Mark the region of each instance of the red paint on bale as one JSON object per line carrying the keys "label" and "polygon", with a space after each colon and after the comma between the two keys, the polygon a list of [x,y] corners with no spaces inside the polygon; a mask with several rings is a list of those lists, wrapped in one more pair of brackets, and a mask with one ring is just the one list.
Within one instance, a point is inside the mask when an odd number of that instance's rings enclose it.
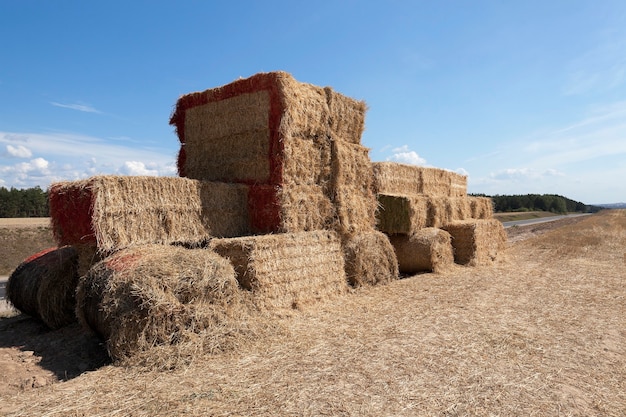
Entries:
{"label": "red paint on bale", "polygon": [[58,249],[57,247],[52,247],[43,250],[26,258],[22,263],[23,264],[31,263],[37,259],[42,257],[47,254]]}
{"label": "red paint on bale", "polygon": [[107,268],[115,272],[121,272],[125,270],[130,270],[136,267],[141,257],[139,253],[134,253],[114,257],[116,256],[110,258],[105,261]]}
{"label": "red paint on bale", "polygon": [[186,177],[185,167],[187,155],[186,157],[186,150],[184,144],[181,144],[181,146],[177,156],[177,167],[178,175],[181,177]]}
{"label": "red paint on bale", "polygon": [[248,207],[250,226],[253,233],[258,234],[263,234],[281,232],[281,213],[278,192],[278,188],[274,186],[258,185],[254,185],[250,187],[248,195]]}
{"label": "red paint on bale", "polygon": [[[281,118],[284,112],[284,104],[281,99],[280,78],[287,76],[284,72],[259,73],[246,79],[237,80],[224,86],[200,92],[188,94],[179,98],[174,111],[170,119],[170,124],[174,126],[181,144],[185,144],[185,115],[187,110],[195,107],[245,94],[267,90],[270,97],[270,111],[268,117],[268,125],[270,133],[269,144],[270,178],[268,184],[281,185],[283,177],[282,168],[284,146],[280,129]],[[185,171],[179,164],[178,169],[179,173]],[[245,178],[237,182],[246,183]]]}
{"label": "red paint on bale", "polygon": [[96,238],[92,223],[93,209],[93,197],[90,187],[64,187],[62,183],[52,185],[49,191],[49,200],[50,214],[54,237],[59,246],[81,244],[96,244]]}

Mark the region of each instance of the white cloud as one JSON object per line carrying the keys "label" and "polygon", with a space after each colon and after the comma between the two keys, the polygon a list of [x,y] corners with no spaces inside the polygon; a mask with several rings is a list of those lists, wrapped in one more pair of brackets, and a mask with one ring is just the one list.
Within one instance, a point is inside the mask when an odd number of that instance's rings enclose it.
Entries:
{"label": "white cloud", "polygon": [[143,176],[158,176],[159,174],[158,169],[148,169],[145,163],[138,161],[126,161],[121,169],[121,173],[126,175]]}
{"label": "white cloud", "polygon": [[7,153],[11,156],[21,158],[29,158],[32,156],[32,152],[26,147],[22,145],[14,146],[10,144],[6,146]]}
{"label": "white cloud", "polygon": [[418,155],[416,152],[409,149],[408,145],[404,145],[404,146],[392,149],[393,154],[386,161],[392,161],[410,164],[415,165],[426,165],[426,160]]}
{"label": "white cloud", "polygon": [[176,176],[175,153],[176,141],[172,141],[172,150],[159,150],[137,147],[137,142],[127,141],[109,141],[88,136],[63,133],[52,133],[48,134],[30,133],[0,132],[0,146],[15,146],[16,142],[38,157],[25,162],[15,164],[0,154],[0,182],[16,188],[24,188],[38,186],[45,188],[52,182],[82,179],[97,175],[147,175]]}
{"label": "white cloud", "polygon": [[56,102],[50,102],[50,104],[57,107],[75,110],[83,112],[101,114],[103,113],[90,105],[81,103],[67,104],[60,103]]}
{"label": "white cloud", "polygon": [[463,168],[459,168],[454,171],[455,172],[458,174],[466,176],[469,176],[469,172],[465,169]]}

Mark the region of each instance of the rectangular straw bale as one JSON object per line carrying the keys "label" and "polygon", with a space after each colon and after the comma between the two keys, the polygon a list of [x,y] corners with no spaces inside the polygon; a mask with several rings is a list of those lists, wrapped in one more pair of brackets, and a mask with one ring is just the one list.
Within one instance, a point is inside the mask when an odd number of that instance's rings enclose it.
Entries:
{"label": "rectangular straw bale", "polygon": [[421,193],[421,180],[420,167],[413,165],[403,164],[392,162],[373,162],[372,166],[374,178],[374,184],[375,192],[379,194],[398,195],[411,195]]}
{"label": "rectangular straw bale", "polygon": [[459,197],[466,196],[467,181],[467,177],[447,170],[437,168],[403,164],[392,162],[374,162],[373,165],[375,191],[380,194],[410,195],[415,194],[420,194],[437,197]]}
{"label": "rectangular straw bale", "polygon": [[472,213],[471,217],[475,219],[489,219],[493,218],[493,200],[489,197],[468,197]]}
{"label": "rectangular straw bale", "polygon": [[373,174],[369,156],[369,149],[359,145],[337,141],[332,141],[332,162],[333,176],[332,193],[337,213],[338,227],[337,231],[342,235],[347,235],[355,233],[374,230],[376,223],[377,200],[373,190]]}
{"label": "rectangular straw bale", "polygon": [[431,227],[440,228],[452,222],[464,220],[472,218],[472,212],[470,200],[466,197],[460,197],[430,196],[427,198],[428,202],[428,215],[426,223],[427,227]]}
{"label": "rectangular straw bale", "polygon": [[451,221],[454,221],[470,219],[472,218],[472,213],[471,202],[467,197],[463,196],[456,197],[450,197],[449,199],[450,203],[449,208],[451,211]]}
{"label": "rectangular straw bale", "polygon": [[289,185],[279,186],[257,185],[250,186],[248,205],[251,231],[256,234],[275,233],[293,233],[297,232],[330,229],[334,228],[335,222],[335,208],[327,192],[322,186],[314,185]]}
{"label": "rectangular straw bale", "polygon": [[451,184],[450,189],[450,197],[463,197],[467,196],[467,176],[453,172],[449,172],[450,180]]}
{"label": "rectangular straw bale", "polygon": [[452,194],[451,188],[452,182],[451,178],[452,174],[451,172],[443,169],[426,167],[420,167],[421,182],[420,183],[420,193],[431,196],[451,196]]}
{"label": "rectangular straw bale", "polygon": [[437,196],[439,197],[429,196],[428,199],[428,217],[426,223],[427,227],[441,228],[441,227],[450,223],[453,219],[453,214],[452,205],[449,197]]}
{"label": "rectangular straw bale", "polygon": [[230,260],[234,267],[241,287],[251,291],[258,306],[264,309],[289,309],[308,304],[347,292],[347,284],[344,268],[344,260],[338,235],[330,230],[309,232],[291,233],[223,239],[212,239],[209,247],[222,256]]}
{"label": "rectangular straw bale", "polygon": [[367,109],[366,102],[347,97],[334,91],[331,87],[325,87],[326,96],[329,109],[329,134],[334,140],[338,140],[356,144],[360,144],[364,126],[365,114]]}
{"label": "rectangular straw bale", "polygon": [[470,220],[454,222],[447,225],[443,228],[452,235],[452,243],[455,253],[455,262],[459,264],[474,266],[487,265],[491,264],[506,247],[507,235],[501,222],[495,219],[488,219],[486,220]]}
{"label": "rectangular straw bale", "polygon": [[[288,182],[300,183],[318,175],[317,154],[306,157],[312,149],[298,150],[310,146],[312,141],[328,139],[331,135],[330,100],[334,110],[333,125],[339,140],[354,140],[354,133],[364,121],[364,111],[359,113],[357,103],[336,93],[331,94],[320,87],[296,81],[290,74],[283,72],[259,73],[247,79],[241,79],[224,86],[183,96],[178,101],[170,123],[175,125],[180,141],[184,143],[185,157],[178,160],[185,165],[182,170],[186,176],[194,179],[279,185]],[[295,155],[305,159],[289,161]],[[289,163],[299,169],[290,170]]]}
{"label": "rectangular straw bale", "polygon": [[95,245],[99,251],[109,251],[140,244],[154,243],[167,244],[175,242],[197,243],[212,236],[234,236],[249,233],[249,222],[247,208],[247,186],[239,184],[206,183],[182,178],[160,177],[97,176],[86,180],[57,183],[50,187],[50,212],[54,235],[59,245]]}
{"label": "rectangular straw bale", "polygon": [[428,219],[428,197],[420,195],[403,195],[377,194],[379,208],[377,212],[377,229],[388,234],[392,234],[397,233],[410,235],[425,227]]}
{"label": "rectangular straw bale", "polygon": [[355,287],[359,286],[385,284],[398,278],[398,262],[393,247],[390,242],[388,236],[381,232],[377,231],[367,231],[354,234],[343,239],[343,247],[345,259],[345,266],[347,279],[350,284]]}
{"label": "rectangular straw bale", "polygon": [[441,272],[447,269],[454,264],[454,255],[451,240],[451,235],[447,232],[443,230],[435,228],[425,228],[408,235],[404,234],[392,235],[388,236],[395,251],[398,262],[399,272],[407,274],[413,274],[421,272]]}

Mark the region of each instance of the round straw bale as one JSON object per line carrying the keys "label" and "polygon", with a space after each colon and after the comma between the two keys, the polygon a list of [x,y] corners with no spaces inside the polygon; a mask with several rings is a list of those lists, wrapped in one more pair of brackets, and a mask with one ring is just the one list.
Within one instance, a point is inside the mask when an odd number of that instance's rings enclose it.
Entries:
{"label": "round straw bale", "polygon": [[394,250],[387,236],[381,232],[375,231],[357,233],[344,241],[344,250],[346,274],[349,283],[354,286],[373,285],[389,282],[398,278],[398,264]]}
{"label": "round straw bale", "polygon": [[454,264],[454,254],[451,242],[451,236],[448,232],[435,228],[424,228],[410,235],[392,235],[388,237],[395,250],[398,262],[400,272],[408,274],[413,274],[426,271],[439,272]]}
{"label": "round straw bale", "polygon": [[71,323],[76,320],[74,313],[75,305],[75,292],[78,280],[78,253],[72,246],[67,246],[59,248],[50,248],[36,254],[23,261],[10,276],[7,285],[7,297],[16,308],[26,314],[42,320],[48,327],[55,329]]}
{"label": "round straw bale", "polygon": [[227,260],[207,249],[187,249],[180,247],[160,245],[147,245],[127,249],[117,252],[93,266],[80,281],[77,292],[77,315],[82,323],[90,328],[106,341],[110,356],[115,360],[121,360],[158,345],[166,345],[189,341],[200,333],[215,330],[211,336],[228,331],[226,322],[230,312],[237,309],[241,298],[233,267]]}

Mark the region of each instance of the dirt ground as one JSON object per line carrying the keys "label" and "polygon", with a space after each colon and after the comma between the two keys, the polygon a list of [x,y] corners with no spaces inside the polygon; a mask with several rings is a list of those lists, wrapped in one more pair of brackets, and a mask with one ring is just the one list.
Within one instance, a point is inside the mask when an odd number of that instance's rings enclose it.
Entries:
{"label": "dirt ground", "polygon": [[509,244],[506,254],[491,267],[457,267],[450,273],[417,275],[385,286],[362,289],[343,298],[277,320],[277,333],[242,346],[239,351],[199,358],[188,367],[165,372],[109,365],[105,349],[99,340],[74,325],[53,332],[23,314],[0,319],[0,415],[100,416],[199,415],[439,415],[443,416],[500,415],[626,416],[626,285],[626,213],[599,215],[507,229]]}

